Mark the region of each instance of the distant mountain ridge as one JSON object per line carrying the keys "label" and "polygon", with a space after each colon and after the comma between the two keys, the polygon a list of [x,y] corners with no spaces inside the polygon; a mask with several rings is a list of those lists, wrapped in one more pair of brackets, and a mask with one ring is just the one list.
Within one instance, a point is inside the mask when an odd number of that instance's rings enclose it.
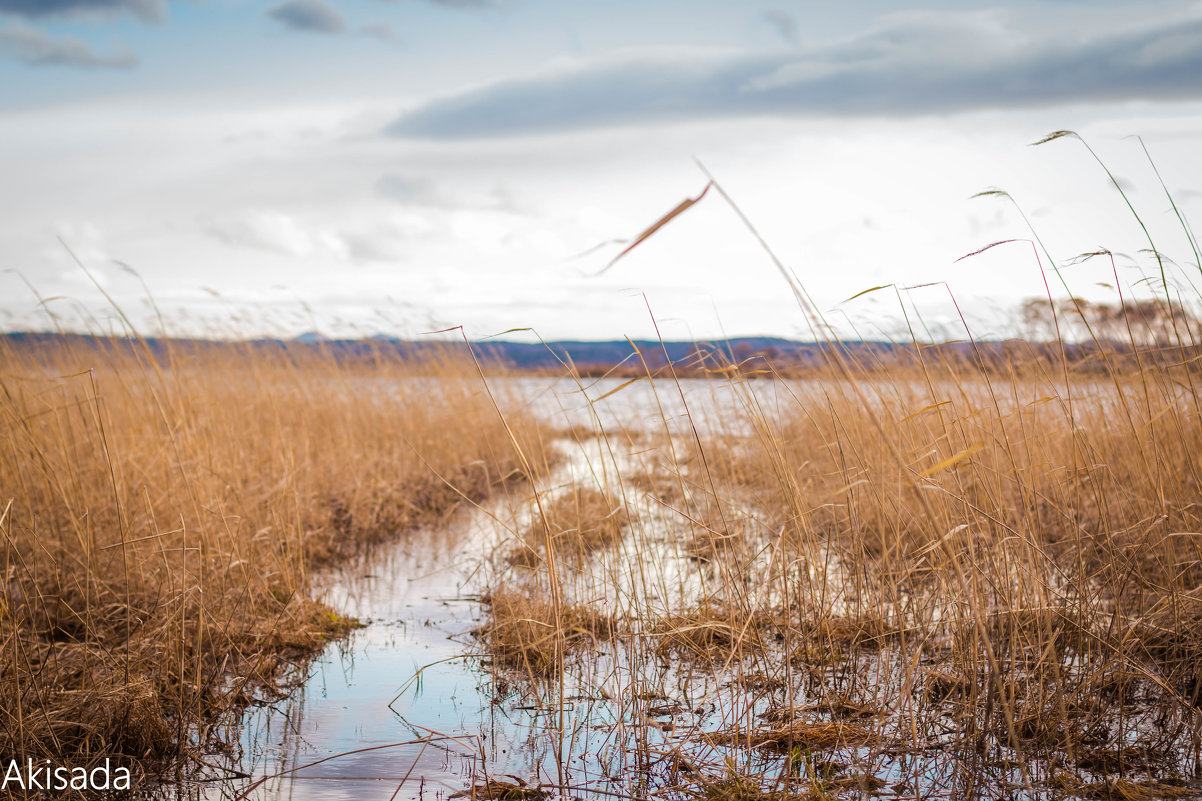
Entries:
{"label": "distant mountain ridge", "polygon": [[[593,372],[622,366],[658,368],[670,364],[684,368],[703,365],[711,367],[765,360],[784,364],[819,363],[838,350],[856,356],[882,355],[907,348],[894,343],[870,342],[809,343],[777,337],[755,336],[708,340],[559,340],[536,343],[495,340],[471,341],[471,353],[484,365],[524,370]],[[439,354],[468,354],[468,344],[461,340],[411,340],[377,335],[367,339],[332,339],[312,331],[288,339],[269,338],[233,341],[144,337],[140,340],[153,351],[163,350],[168,344],[181,348],[236,347],[318,350],[339,358],[356,359],[390,355],[406,359],[423,359]],[[0,337],[15,345],[51,344],[55,343],[97,347],[133,342],[125,338],[31,332],[0,333]]]}
{"label": "distant mountain ridge", "polygon": [[[174,352],[238,349],[286,351],[295,356],[320,355],[349,363],[385,360],[418,361],[473,358],[484,368],[543,374],[617,375],[634,376],[670,369],[680,375],[705,375],[736,370],[749,375],[765,372],[800,373],[824,367],[837,359],[864,369],[882,369],[919,363],[924,358],[973,365],[981,369],[1000,368],[1010,361],[1034,356],[1047,359],[1065,358],[1084,369],[1102,368],[1101,350],[1097,345],[1017,340],[975,342],[899,343],[884,341],[837,341],[818,343],[763,336],[705,340],[562,340],[534,343],[499,340],[472,341],[428,339],[412,340],[381,336],[364,339],[334,339],[310,332],[291,339],[267,338],[235,341],[144,337],[138,340],[153,353],[164,353],[170,344]],[[0,333],[0,347],[133,348],[136,341],[130,338],[34,332]],[[1181,348],[1141,350],[1141,358],[1164,362],[1181,359]],[[1124,346],[1108,342],[1104,355],[1112,360],[1132,351]]]}

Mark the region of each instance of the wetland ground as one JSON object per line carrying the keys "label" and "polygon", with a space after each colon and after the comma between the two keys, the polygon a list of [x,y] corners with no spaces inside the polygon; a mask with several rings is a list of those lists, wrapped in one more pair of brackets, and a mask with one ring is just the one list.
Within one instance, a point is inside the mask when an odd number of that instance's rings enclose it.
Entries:
{"label": "wetland ground", "polygon": [[[366,624],[331,642],[316,660],[283,664],[211,738],[182,782],[154,787],[156,794],[192,798],[641,798],[694,799],[945,798],[1138,799],[1201,797],[1202,537],[1198,518],[1199,418],[1191,371],[1167,367],[1107,375],[1044,362],[999,374],[936,363],[910,373],[809,379],[585,380],[477,376],[469,397],[499,399],[496,419],[516,414],[540,431],[538,469],[525,453],[523,477],[459,496],[445,513],[358,549],[309,578],[311,592],[335,617]],[[377,376],[363,396],[391,399],[404,380]]]}

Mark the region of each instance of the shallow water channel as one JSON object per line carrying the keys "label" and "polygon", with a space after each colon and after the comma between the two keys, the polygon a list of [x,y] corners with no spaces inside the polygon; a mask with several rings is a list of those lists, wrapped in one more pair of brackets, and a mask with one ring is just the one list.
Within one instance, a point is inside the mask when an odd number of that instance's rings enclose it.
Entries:
{"label": "shallow water channel", "polygon": [[[347,568],[344,576],[331,585],[326,596],[334,607],[368,624],[344,641],[333,644],[308,668],[308,679],[286,701],[253,710],[244,721],[241,742],[243,752],[238,769],[260,778],[282,773],[254,790],[254,798],[327,799],[374,799],[434,797],[465,788],[465,777],[477,772],[482,756],[507,764],[506,754],[519,752],[523,743],[489,699],[487,681],[469,655],[476,646],[470,631],[479,612],[472,572],[480,561],[470,536],[449,541],[445,534],[421,532],[402,543],[387,547]],[[232,798],[249,783],[245,780],[210,787],[204,798]]]}
{"label": "shallow water channel", "polygon": [[[981,770],[994,794],[1044,798],[1006,755],[984,766],[973,752],[965,762],[959,725],[948,717],[923,745],[868,748],[858,721],[879,717],[872,740],[905,743],[911,731],[888,705],[915,697],[914,668],[936,658],[889,646],[861,659],[851,652],[795,670],[791,662],[805,642],[767,645],[706,665],[657,649],[657,626],[725,587],[753,606],[773,607],[767,576],[776,574],[778,586],[804,587],[808,600],[837,617],[853,596],[846,588],[828,593],[826,583],[844,584],[844,570],[834,554],[819,550],[774,563],[773,531],[753,509],[740,509],[736,495],[723,499],[722,537],[746,543],[742,575],[730,574],[724,557],[700,558],[688,545],[700,528],[717,532],[680,510],[701,508],[705,494],[668,503],[651,488],[685,452],[695,433],[746,434],[748,402],[770,419],[817,388],[800,383],[759,382],[752,396],[721,382],[693,381],[659,387],[611,381],[582,388],[568,381],[510,380],[515,397],[562,429],[576,431],[556,442],[564,457],[544,487],[510,486],[479,508],[464,504],[440,529],[413,532],[363,555],[320,581],[321,595],[333,608],[366,624],[310,662],[290,697],[250,709],[237,730],[238,749],[231,755],[208,755],[213,773],[181,788],[181,797],[206,801],[241,799],[445,799],[459,796],[490,777],[523,787],[542,786],[558,798],[691,798],[698,782],[735,772],[840,789],[859,797],[950,798],[982,793]],[[561,573],[563,600],[624,622],[627,632],[568,654],[561,677],[531,681],[490,671],[490,658],[474,633],[486,612],[481,596],[501,582],[510,590],[536,586],[538,577],[505,557],[532,523],[532,495],[549,498],[582,485],[620,497],[630,517],[622,540]],[[784,708],[840,742],[814,752],[753,747],[748,733]],[[854,697],[868,702],[862,719],[855,705],[831,700]]]}
{"label": "shallow water channel", "polygon": [[[531,487],[518,487],[478,508],[462,508],[442,530],[411,532],[398,542],[374,549],[323,580],[322,596],[334,609],[367,625],[329,647],[311,664],[288,699],[250,709],[240,725],[239,753],[205,757],[220,770],[182,790],[189,799],[234,799],[249,791],[255,799],[379,799],[444,798],[487,776],[505,776],[533,784],[560,784],[562,763],[576,761],[575,776],[604,776],[600,755],[584,728],[562,736],[564,717],[588,718],[588,731],[609,730],[620,718],[619,711],[583,687],[567,687],[574,697],[552,707],[497,698],[478,641],[470,632],[481,622],[480,594],[488,588],[489,555],[511,535],[514,521],[529,513]],[[595,406],[586,399],[603,395],[623,382],[606,380],[583,391],[571,382],[519,381],[517,389],[538,412],[559,425],[631,430],[653,426],[678,432],[691,424],[712,425],[734,401],[716,382],[683,382],[683,394],[673,386],[659,393],[644,382]],[[601,464],[617,457],[594,439],[585,444],[561,440],[567,458],[550,483],[565,485],[594,477]],[[223,780],[225,771],[250,775]],[[648,419],[646,408],[662,410]],[[590,695],[587,710],[578,704]]]}

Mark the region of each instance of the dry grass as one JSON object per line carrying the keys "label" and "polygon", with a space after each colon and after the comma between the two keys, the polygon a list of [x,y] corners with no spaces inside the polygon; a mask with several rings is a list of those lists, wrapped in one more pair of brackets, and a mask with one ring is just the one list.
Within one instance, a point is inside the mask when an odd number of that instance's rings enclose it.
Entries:
{"label": "dry grass", "polygon": [[735,774],[727,777],[705,781],[688,791],[688,796],[705,801],[820,801],[830,797],[834,789],[834,782],[827,777],[813,779],[808,788],[803,790],[787,790],[763,787],[759,781]]}
{"label": "dry grass", "polygon": [[729,745],[789,753],[796,749],[829,750],[871,744],[879,738],[872,729],[842,721],[796,720],[780,725],[766,726],[750,731],[731,730],[715,732],[707,735],[707,739]]}
{"label": "dry grass", "polygon": [[[972,365],[939,362],[857,377],[854,365],[831,365],[826,378],[766,390],[762,381],[730,380],[742,418],[630,451],[629,476],[614,482],[633,509],[621,554],[604,554],[582,574],[578,567],[524,574],[549,596],[553,588],[572,598],[607,598],[628,615],[617,647],[626,659],[591,679],[636,700],[628,713],[632,731],[673,730],[682,749],[727,748],[774,754],[777,761],[739,763],[748,797],[792,796],[794,789],[764,790],[763,779],[786,768],[798,748],[893,765],[919,754],[931,755],[927,774],[907,778],[910,787],[956,786],[966,797],[1008,790],[1036,797],[1148,798],[1190,796],[1193,788],[1165,783],[1165,776],[1198,777],[1202,738],[1202,535],[1202,412],[1192,388],[1201,380],[1189,364],[1078,370],[1043,353],[1034,360],[982,371]],[[713,703],[713,717],[670,729],[642,722],[664,695],[688,709]],[[648,757],[641,736],[632,736],[624,771]],[[690,697],[681,689],[704,674],[708,695]],[[654,467],[642,470],[634,455],[651,448]],[[769,393],[792,395],[772,408],[761,400]],[[497,587],[509,587],[515,576],[502,570]],[[822,792],[857,791],[827,782]]]}
{"label": "dry grass", "polygon": [[621,502],[603,491],[589,487],[572,487],[568,491],[542,502],[532,524],[522,535],[520,545],[509,554],[511,564],[530,566],[541,564],[545,559],[543,552],[548,542],[555,551],[577,561],[598,550],[615,545],[621,540],[624,526],[628,523],[628,516]]}
{"label": "dry grass", "polygon": [[578,604],[556,606],[552,600],[538,595],[536,588],[495,590],[483,599],[488,615],[488,624],[475,631],[498,666],[533,677],[550,675],[562,669],[564,655],[569,648],[596,644],[598,640],[607,639],[616,631],[617,623],[588,605]]}
{"label": "dry grass", "polygon": [[1140,781],[1120,778],[1114,778],[1093,782],[1084,782],[1065,774],[1058,774],[1049,781],[1049,785],[1055,789],[1074,796],[1105,801],[1169,801],[1173,799],[1196,798],[1202,795],[1202,789],[1176,784],[1152,780],[1144,780]]}
{"label": "dry grass", "polygon": [[109,340],[89,345],[5,345],[0,358],[0,571],[0,753],[71,760],[71,765],[106,756],[179,759],[226,713],[272,685],[291,656],[307,652],[354,625],[309,599],[312,569],[416,526],[436,524],[466,499],[480,499],[510,481],[546,467],[538,425],[515,414],[506,429],[471,367],[444,361],[409,366],[381,359],[348,365],[310,350],[243,345],[170,346],[153,350],[136,342]]}
{"label": "dry grass", "polygon": [[707,660],[726,660],[736,655],[763,649],[770,629],[780,623],[779,612],[766,609],[748,610],[719,601],[710,600],[689,610],[657,619],[651,631],[656,640],[658,650],[686,657]]}
{"label": "dry grass", "polygon": [[448,797],[452,799],[459,798],[484,799],[490,801],[536,801],[547,797],[550,793],[542,788],[525,784],[523,780],[516,779],[512,782],[501,779],[492,778],[475,785],[469,790],[453,793]]}

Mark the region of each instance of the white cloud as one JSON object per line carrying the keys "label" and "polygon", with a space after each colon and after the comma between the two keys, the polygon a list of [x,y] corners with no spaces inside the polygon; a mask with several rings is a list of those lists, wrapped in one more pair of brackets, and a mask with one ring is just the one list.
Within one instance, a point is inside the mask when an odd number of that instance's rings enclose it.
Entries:
{"label": "white cloud", "polygon": [[566,69],[561,62],[525,77],[506,79],[436,99],[400,115],[385,131],[393,136],[441,139],[531,135],[594,128],[740,116],[910,115],[1063,103],[1202,98],[1202,17],[1194,14],[1122,30],[1083,30],[1075,41],[1024,34],[997,12],[911,12],[884,16],[868,31],[839,41],[769,54],[715,52],[703,55],[658,50],[592,59]]}
{"label": "white cloud", "polygon": [[207,226],[209,233],[224,243],[236,246],[256,248],[296,257],[307,257],[317,255],[331,255],[338,258],[345,258],[349,253],[345,243],[336,233],[303,224],[287,214],[273,210],[252,210],[239,213],[225,215],[211,221]]}

